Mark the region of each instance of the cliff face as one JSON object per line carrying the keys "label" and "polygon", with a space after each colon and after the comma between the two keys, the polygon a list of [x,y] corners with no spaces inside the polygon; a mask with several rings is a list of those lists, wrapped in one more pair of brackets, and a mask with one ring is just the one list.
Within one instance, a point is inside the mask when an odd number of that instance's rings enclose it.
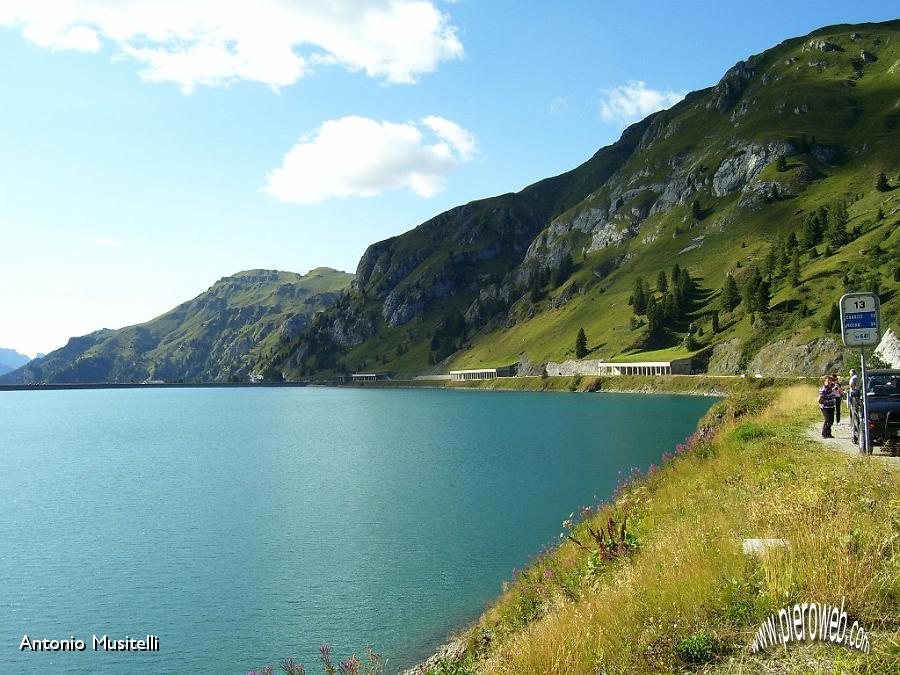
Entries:
{"label": "cliff face", "polygon": [[[370,246],[360,262],[351,298],[312,321],[303,338],[279,351],[268,362],[289,377],[365,368],[405,373],[529,360],[537,363],[569,359],[579,326],[589,335],[590,358],[611,358],[647,348],[676,357],[701,348],[712,354],[713,367],[730,373],[758,366],[788,337],[792,345],[828,338],[830,306],[844,290],[880,283],[887,317],[898,313],[890,259],[898,244],[894,235],[899,205],[892,187],[900,157],[895,131],[900,127],[900,22],[824,28],[736,63],[715,86],[689,94],[683,101],[628,128],[619,139],[574,170],[509,194],[456,207],[404,234]],[[688,269],[698,290],[681,318],[650,337],[646,317],[635,315],[627,299],[639,277],[661,302],[665,292],[654,289],[659,272],[668,273],[674,263]],[[746,284],[751,269],[763,273],[771,297],[762,317],[746,303],[723,310],[718,294],[728,274]],[[797,351],[798,365],[784,374],[820,368],[829,358],[808,358]],[[875,176],[881,170],[891,175],[888,191],[875,190]],[[712,312],[720,311],[719,331],[711,333]],[[815,216],[818,230],[805,238],[810,220]],[[799,275],[788,274],[795,252]],[[862,250],[878,250],[867,259]]]}
{"label": "cliff face", "polygon": [[300,335],[313,314],[330,306],[349,288],[352,275],[320,267],[306,275],[266,270],[251,270],[223,278],[197,297],[146,323],[117,330],[103,330],[70,339],[66,346],[32,362],[0,379],[4,383],[59,383],[138,382],[149,379],[173,381],[222,381],[231,378],[243,379],[264,353]]}
{"label": "cliff face", "polygon": [[900,339],[893,330],[888,328],[876,349],[875,353],[893,368],[900,368]]}

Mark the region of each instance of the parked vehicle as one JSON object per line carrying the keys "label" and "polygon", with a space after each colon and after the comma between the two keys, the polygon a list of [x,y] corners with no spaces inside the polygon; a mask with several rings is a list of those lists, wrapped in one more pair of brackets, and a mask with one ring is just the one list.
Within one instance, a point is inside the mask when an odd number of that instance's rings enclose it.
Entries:
{"label": "parked vehicle", "polygon": [[[866,392],[867,400],[869,432],[873,446],[882,446],[894,456],[900,451],[900,370],[872,370],[867,373]],[[858,438],[859,428],[854,430],[854,436]]]}

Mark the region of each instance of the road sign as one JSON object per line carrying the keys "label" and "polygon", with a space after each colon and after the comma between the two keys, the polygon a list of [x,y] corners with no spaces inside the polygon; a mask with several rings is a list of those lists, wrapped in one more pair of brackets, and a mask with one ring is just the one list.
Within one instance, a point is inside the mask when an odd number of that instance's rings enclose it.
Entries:
{"label": "road sign", "polygon": [[844,345],[864,347],[878,345],[881,339],[880,324],[880,303],[877,294],[866,292],[860,293],[849,293],[842,296],[840,302],[841,331]]}

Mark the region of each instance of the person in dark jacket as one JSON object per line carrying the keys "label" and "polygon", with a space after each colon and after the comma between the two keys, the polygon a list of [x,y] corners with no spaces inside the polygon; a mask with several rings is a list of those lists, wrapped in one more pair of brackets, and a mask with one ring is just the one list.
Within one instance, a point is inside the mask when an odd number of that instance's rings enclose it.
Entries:
{"label": "person in dark jacket", "polygon": [[826,376],[823,380],[823,385],[819,392],[818,403],[823,415],[824,421],[821,432],[822,438],[833,438],[831,431],[832,425],[834,421],[835,405],[836,398],[831,376]]}
{"label": "person in dark jacket", "polygon": [[841,418],[841,407],[843,399],[843,392],[837,373],[831,373],[832,387],[832,392],[835,397],[835,410],[834,421],[836,424],[840,424]]}

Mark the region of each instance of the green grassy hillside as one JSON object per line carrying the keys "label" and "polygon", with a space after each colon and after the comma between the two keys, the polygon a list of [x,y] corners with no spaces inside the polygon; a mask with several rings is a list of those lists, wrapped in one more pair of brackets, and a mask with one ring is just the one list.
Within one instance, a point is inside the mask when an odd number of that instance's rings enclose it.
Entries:
{"label": "green grassy hillside", "polygon": [[[699,353],[714,371],[812,374],[842,358],[830,314],[841,293],[853,290],[878,290],[886,325],[898,325],[900,275],[900,21],[877,24],[832,26],[785,42],[732,68],[716,86],[688,95],[684,101],[629,128],[618,143],[602,150],[574,172],[531,186],[524,191],[454,209],[404,235],[372,246],[362,260],[352,296],[313,322],[309,339],[284,346],[271,363],[291,378],[364,368],[403,374],[512,363],[526,358],[537,363],[574,357],[578,328],[586,330],[590,358],[667,358]],[[741,296],[758,272],[768,292],[756,292],[733,307],[721,295],[729,274]],[[674,264],[689,274],[684,294],[671,300],[655,288],[661,271],[671,289]],[[632,305],[636,279],[641,278],[652,303],[669,308],[655,316]]]}
{"label": "green grassy hillside", "polygon": [[4,383],[29,383],[42,382],[65,383],[122,382],[152,380],[181,381],[218,381],[247,378],[253,365],[277,349],[278,345],[300,334],[312,316],[335,303],[349,287],[354,275],[327,268],[316,268],[305,275],[267,270],[249,270],[221,279],[199,296],[146,323],[115,330],[104,329],[88,335],[71,339],[67,345],[0,379]]}

